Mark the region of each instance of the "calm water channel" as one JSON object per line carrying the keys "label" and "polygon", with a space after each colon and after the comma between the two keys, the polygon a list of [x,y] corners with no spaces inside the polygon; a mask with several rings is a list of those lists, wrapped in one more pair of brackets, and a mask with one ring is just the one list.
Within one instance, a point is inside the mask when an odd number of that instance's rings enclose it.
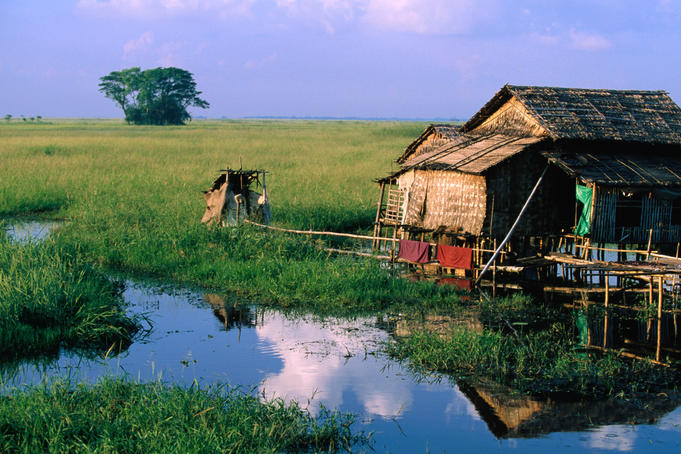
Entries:
{"label": "calm water channel", "polygon": [[[414,453],[427,452],[574,452],[681,452],[681,411],[662,396],[653,397],[649,401],[626,405],[609,402],[594,404],[552,404],[516,396],[506,390],[490,385],[460,388],[446,377],[437,375],[421,380],[380,352],[382,343],[411,329],[380,317],[320,320],[312,316],[291,318],[275,310],[261,308],[256,305],[235,305],[233,299],[220,295],[128,280],[124,294],[131,311],[147,313],[152,326],[151,331],[124,351],[105,358],[89,359],[65,350],[55,359],[2,366],[2,380],[6,386],[34,383],[58,375],[93,382],[102,374],[125,375],[144,381],[162,379],[171,383],[189,384],[197,380],[200,384],[227,383],[258,392],[265,398],[277,397],[296,400],[315,414],[320,404],[359,415],[358,429],[374,433],[374,452]],[[645,424],[630,424],[634,417]]]}

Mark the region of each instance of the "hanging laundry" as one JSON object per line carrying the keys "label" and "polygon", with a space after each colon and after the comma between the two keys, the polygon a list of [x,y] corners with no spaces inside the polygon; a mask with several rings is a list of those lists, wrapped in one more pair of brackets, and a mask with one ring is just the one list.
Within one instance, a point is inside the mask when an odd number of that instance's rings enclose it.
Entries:
{"label": "hanging laundry", "polygon": [[472,249],[468,248],[458,247],[443,245],[438,245],[437,252],[437,259],[442,267],[464,269],[472,269]]}
{"label": "hanging laundry", "polygon": [[429,262],[430,256],[430,243],[411,240],[399,240],[399,252],[398,257],[414,263],[425,263]]}

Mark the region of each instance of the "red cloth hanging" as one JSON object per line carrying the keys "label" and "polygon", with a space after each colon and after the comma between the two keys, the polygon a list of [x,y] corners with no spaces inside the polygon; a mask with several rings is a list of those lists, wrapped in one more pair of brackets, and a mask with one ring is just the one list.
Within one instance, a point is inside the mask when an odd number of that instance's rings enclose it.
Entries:
{"label": "red cloth hanging", "polygon": [[449,268],[468,269],[472,269],[472,249],[468,248],[458,247],[443,245],[438,245],[437,252],[437,259],[441,266]]}
{"label": "red cloth hanging", "polygon": [[472,291],[472,280],[468,279],[462,279],[446,277],[439,280],[437,284],[444,285],[452,285],[462,290]]}
{"label": "red cloth hanging", "polygon": [[430,256],[430,243],[411,240],[399,240],[399,252],[398,257],[414,263],[425,263],[429,262]]}

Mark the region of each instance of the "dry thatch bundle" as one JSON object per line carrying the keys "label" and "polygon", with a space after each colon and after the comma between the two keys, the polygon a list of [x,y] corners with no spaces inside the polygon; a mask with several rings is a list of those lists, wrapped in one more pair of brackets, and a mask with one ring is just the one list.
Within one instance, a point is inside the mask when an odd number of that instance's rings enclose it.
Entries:
{"label": "dry thatch bundle", "polygon": [[[262,170],[240,170],[224,169],[220,175],[213,183],[210,189],[203,192],[207,207],[200,222],[209,225],[213,224],[220,225],[234,225],[247,219],[266,224],[271,220],[271,211],[265,179],[266,172]],[[257,192],[250,188],[253,184],[261,186],[262,193]]]}

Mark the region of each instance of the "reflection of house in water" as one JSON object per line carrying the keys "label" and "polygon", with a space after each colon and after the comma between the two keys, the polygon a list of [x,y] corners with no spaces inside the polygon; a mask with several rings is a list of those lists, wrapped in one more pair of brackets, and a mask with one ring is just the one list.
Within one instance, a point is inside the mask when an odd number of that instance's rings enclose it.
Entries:
{"label": "reflection of house in water", "polygon": [[668,359],[681,360],[681,318],[678,310],[666,311],[660,315],[659,327],[657,317],[643,317],[640,311],[632,308],[620,307],[611,308],[607,311],[588,305],[586,310],[577,311],[577,324],[581,342],[588,347],[620,351],[627,356],[654,357],[661,359]]}
{"label": "reflection of house in water", "polygon": [[[618,424],[647,424],[654,423],[681,404],[681,395],[653,394],[641,394],[630,400],[568,401],[555,400],[529,396],[497,383],[481,381],[467,384],[458,383],[458,388],[473,405],[492,433],[498,438],[516,438],[533,437],[554,432],[579,431],[599,426]],[[608,330],[608,344],[618,348],[622,345],[630,345],[645,341],[647,335],[653,341],[647,348],[655,349],[656,325],[649,329],[647,321],[634,318],[615,319],[610,313],[610,321],[604,326],[604,310],[594,311],[587,315],[585,311],[577,317],[577,327],[585,346],[590,341],[592,346],[602,346],[604,327]],[[442,336],[447,336],[455,325],[474,332],[482,332],[486,323],[482,321],[478,311],[470,310],[455,316],[428,314],[418,317],[393,320],[378,319],[379,326],[397,337],[407,337],[418,331],[430,331]],[[679,352],[679,330],[670,315],[663,319],[662,339],[667,351]]]}
{"label": "reflection of house in water", "polygon": [[679,406],[681,396],[655,395],[646,394],[631,400],[615,400],[560,402],[537,399],[519,394],[508,388],[495,384],[477,384],[473,386],[458,386],[464,395],[472,402],[492,433],[499,438],[516,438],[533,437],[558,431],[579,431],[603,425],[626,424],[652,424]]}
{"label": "reflection of house in water", "polygon": [[216,294],[205,294],[204,299],[212,306],[214,314],[227,330],[234,328],[241,329],[242,326],[249,327],[253,327],[257,325],[257,315],[251,306],[239,305],[236,302],[231,304],[226,301],[224,296]]}
{"label": "reflection of house in water", "polygon": [[434,332],[441,336],[448,336],[455,325],[476,332],[482,332],[483,326],[479,319],[479,310],[471,310],[465,311],[455,316],[450,315],[424,314],[422,316],[409,318],[401,317],[396,320],[389,320],[381,319],[378,324],[381,328],[385,329],[396,337],[407,337],[415,332],[422,331]]}

